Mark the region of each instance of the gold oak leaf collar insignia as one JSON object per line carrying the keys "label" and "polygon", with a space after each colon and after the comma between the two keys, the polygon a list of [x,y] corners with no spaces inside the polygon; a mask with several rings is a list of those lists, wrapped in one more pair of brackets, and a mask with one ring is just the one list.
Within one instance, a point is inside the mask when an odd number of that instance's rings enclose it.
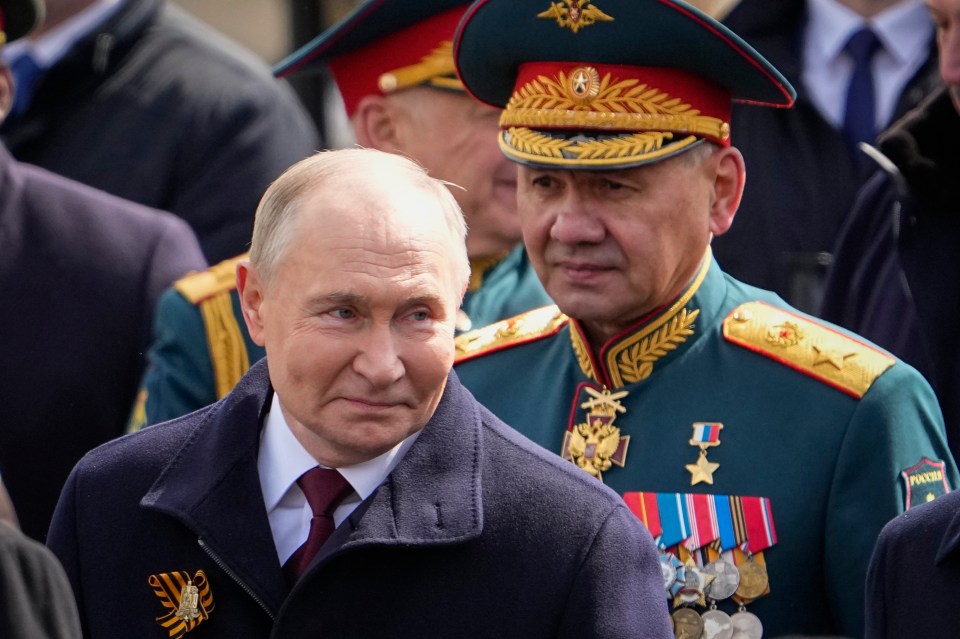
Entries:
{"label": "gold oak leaf collar insignia", "polygon": [[148,583],[167,611],[164,615],[156,617],[156,621],[166,630],[170,639],[179,639],[194,629],[203,621],[207,619],[215,607],[211,588],[203,570],[198,570],[192,578],[187,571],[177,571],[149,576]]}

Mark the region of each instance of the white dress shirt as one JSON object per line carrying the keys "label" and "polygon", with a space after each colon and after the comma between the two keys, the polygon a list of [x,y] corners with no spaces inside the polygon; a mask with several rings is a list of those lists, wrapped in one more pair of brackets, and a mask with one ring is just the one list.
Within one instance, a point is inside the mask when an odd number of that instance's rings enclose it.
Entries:
{"label": "white dress shirt", "polygon": [[[306,541],[313,513],[296,481],[305,472],[319,464],[294,436],[282,413],[279,397],[274,392],[271,407],[262,430],[258,459],[258,470],[262,493],[281,566]],[[401,460],[418,436],[419,432],[408,437],[388,451],[366,462],[337,469],[354,490],[334,512],[335,525],[339,526],[361,502],[374,492]]]}
{"label": "white dress shirt", "polygon": [[923,65],[929,55],[931,39],[934,35],[934,25],[923,0],[904,0],[867,20],[835,0],[807,0],[808,19],[804,36],[802,82],[804,90],[826,120],[837,129],[842,128],[847,90],[853,71],[853,61],[843,50],[851,35],[864,26],[869,26],[877,35],[882,45],[873,58],[872,66],[877,107],[876,130],[881,131],[890,124],[898,101],[906,85]]}

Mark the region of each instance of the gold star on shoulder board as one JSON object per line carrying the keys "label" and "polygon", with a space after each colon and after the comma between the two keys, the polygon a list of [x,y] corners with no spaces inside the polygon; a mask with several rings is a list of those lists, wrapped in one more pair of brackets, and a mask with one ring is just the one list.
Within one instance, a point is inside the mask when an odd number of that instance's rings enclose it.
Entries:
{"label": "gold star on shoulder board", "polygon": [[839,371],[843,369],[846,360],[856,355],[856,353],[849,353],[845,354],[839,351],[833,349],[823,348],[813,344],[813,348],[816,352],[817,356],[813,363],[813,367],[823,363],[829,363]]}
{"label": "gold star on shoulder board", "polygon": [[695,464],[688,464],[684,467],[691,473],[691,486],[703,482],[713,485],[713,474],[719,467],[718,463],[708,461],[705,454],[701,454]]}

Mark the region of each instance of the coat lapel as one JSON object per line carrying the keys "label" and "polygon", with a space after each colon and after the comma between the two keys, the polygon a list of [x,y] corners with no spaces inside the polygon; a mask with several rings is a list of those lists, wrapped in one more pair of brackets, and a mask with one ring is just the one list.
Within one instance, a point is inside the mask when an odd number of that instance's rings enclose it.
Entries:
{"label": "coat lapel", "polygon": [[263,412],[268,405],[271,390],[265,361],[261,361],[250,370],[226,398],[208,409],[179,453],[169,464],[140,503],[143,507],[160,511],[180,521],[198,536],[207,552],[235,579],[246,585],[275,615],[288,591],[281,570],[261,493],[257,467],[257,460]]}

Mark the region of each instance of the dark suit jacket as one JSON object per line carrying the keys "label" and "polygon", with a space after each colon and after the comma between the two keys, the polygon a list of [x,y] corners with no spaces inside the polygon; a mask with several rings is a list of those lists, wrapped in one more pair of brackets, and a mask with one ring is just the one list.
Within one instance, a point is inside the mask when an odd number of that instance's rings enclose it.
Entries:
{"label": "dark suit jacket", "polygon": [[882,531],[874,552],[867,578],[866,639],[897,639],[911,637],[943,638],[956,637],[960,626],[960,608],[956,603],[960,597],[960,492],[954,492],[909,511],[890,522]]}
{"label": "dark suit jacket", "polygon": [[289,166],[320,148],[316,131],[295,93],[271,76],[268,65],[165,0],[123,0],[115,13],[76,43],[38,83],[28,110],[21,116],[9,117],[0,128],[0,135],[16,158],[141,204],[167,210],[185,219],[194,229],[210,264],[236,255],[248,249],[257,203],[270,182]]}
{"label": "dark suit jacket", "polygon": [[292,592],[285,586],[261,495],[256,465],[263,412],[271,397],[266,360],[259,361],[225,399],[205,409],[109,443],[88,455],[71,474],[50,530],[49,545],[62,560],[76,591],[87,638],[160,637],[155,619],[164,609],[146,582],[152,573],[205,571],[216,605],[196,633],[206,638],[393,637],[672,637],[657,556],[648,533],[614,493],[580,470],[523,438],[478,404],[452,373],[436,413],[391,475],[336,531]]}
{"label": "dark suit jacket", "polygon": [[0,316],[0,350],[4,367],[0,390],[0,472],[13,500],[25,533],[40,540],[44,536],[61,489],[73,465],[91,448],[123,433],[143,368],[155,301],[169,285],[186,271],[205,267],[197,241],[187,225],[174,216],[128,202],[33,167],[17,163],[0,144],[0,299],[5,307]]}

